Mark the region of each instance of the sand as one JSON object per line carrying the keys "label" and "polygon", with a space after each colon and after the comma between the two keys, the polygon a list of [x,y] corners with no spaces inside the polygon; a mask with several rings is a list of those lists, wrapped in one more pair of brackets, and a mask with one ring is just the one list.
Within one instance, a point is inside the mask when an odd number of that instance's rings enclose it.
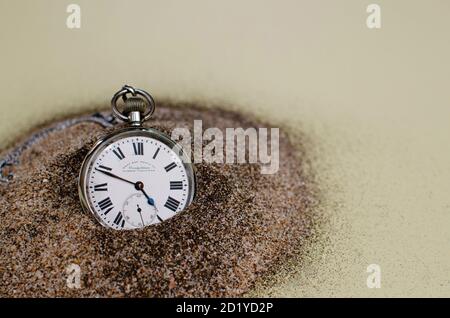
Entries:
{"label": "sand", "polygon": [[[11,149],[3,153],[0,158],[7,158],[11,164],[2,170],[3,180],[0,184],[0,296],[26,297],[35,296],[127,297],[218,296],[239,296],[248,292],[259,282],[270,276],[283,262],[298,255],[301,247],[312,235],[315,225],[313,207],[318,204],[311,179],[306,172],[307,164],[300,138],[294,146],[282,128],[280,142],[280,171],[273,175],[262,175],[258,164],[223,165],[196,164],[198,191],[195,201],[186,211],[162,224],[135,231],[116,231],[105,229],[81,209],[77,189],[77,177],[83,157],[98,136],[113,128],[101,117],[77,117],[49,125],[24,145],[23,140]],[[203,129],[214,126],[222,129],[226,127],[257,127],[264,124],[242,115],[221,110],[202,109],[192,105],[160,105],[150,125],[169,133],[177,124],[192,129],[193,119],[203,119]],[[81,288],[69,288],[66,283],[67,275],[66,268],[72,264],[80,265]],[[96,118],[97,122],[87,121]]]}

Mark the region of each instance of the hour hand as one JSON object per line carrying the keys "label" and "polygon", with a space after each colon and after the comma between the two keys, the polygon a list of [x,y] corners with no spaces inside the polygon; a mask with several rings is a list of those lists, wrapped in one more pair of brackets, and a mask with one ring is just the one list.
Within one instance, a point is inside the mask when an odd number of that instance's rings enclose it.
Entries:
{"label": "hour hand", "polygon": [[149,196],[144,189],[144,184],[141,182],[137,182],[136,185],[136,189],[141,191],[147,199],[147,203],[155,208],[157,217],[160,222],[163,222],[163,220],[158,214],[158,210],[155,204],[155,203],[154,199]]}
{"label": "hour hand", "polygon": [[106,175],[123,181],[129,183],[133,185],[135,185],[135,182],[130,181],[125,179],[110,172],[102,169],[95,168],[95,170],[100,172]]}

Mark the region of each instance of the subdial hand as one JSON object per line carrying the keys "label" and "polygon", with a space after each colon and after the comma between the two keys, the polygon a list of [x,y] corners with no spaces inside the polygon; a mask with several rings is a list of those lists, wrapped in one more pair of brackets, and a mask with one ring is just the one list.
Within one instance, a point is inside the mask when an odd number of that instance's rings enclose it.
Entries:
{"label": "subdial hand", "polygon": [[137,212],[139,213],[142,223],[143,227],[145,224],[144,220],[142,216],[142,215],[141,211],[142,213],[142,210],[137,203]]}

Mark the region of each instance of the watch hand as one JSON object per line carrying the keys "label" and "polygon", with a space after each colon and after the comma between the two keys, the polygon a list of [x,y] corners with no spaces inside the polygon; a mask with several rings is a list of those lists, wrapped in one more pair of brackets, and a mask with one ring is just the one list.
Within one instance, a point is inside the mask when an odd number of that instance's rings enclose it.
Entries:
{"label": "watch hand", "polygon": [[152,206],[154,206],[154,200],[146,193],[144,189],[141,189],[142,193],[146,196],[148,204]]}
{"label": "watch hand", "polygon": [[[155,210],[158,211],[155,204],[154,200],[146,193],[144,189],[144,185],[142,182],[138,181],[135,185],[136,189],[141,191],[145,196],[147,199],[147,203],[152,206],[155,207]],[[159,221],[162,222],[163,220],[156,212],[156,215]]]}
{"label": "watch hand", "polygon": [[139,181],[134,184],[136,189],[137,190],[142,192],[147,199],[147,201],[150,205],[154,205],[154,200],[145,192],[144,188],[144,184],[140,181]]}
{"label": "watch hand", "polygon": [[142,215],[141,211],[143,210],[138,206],[140,205],[137,205],[137,212],[139,213],[142,223],[143,227],[145,225]]}
{"label": "watch hand", "polygon": [[156,211],[155,213],[159,221],[162,222],[164,221],[158,214],[159,211],[155,204],[154,200],[151,198],[149,198],[148,201],[149,204],[154,207],[155,211]]}
{"label": "watch hand", "polygon": [[96,168],[94,169],[108,176],[124,181],[133,185],[135,185],[135,182],[132,182],[116,175],[108,171],[101,170],[101,169]]}

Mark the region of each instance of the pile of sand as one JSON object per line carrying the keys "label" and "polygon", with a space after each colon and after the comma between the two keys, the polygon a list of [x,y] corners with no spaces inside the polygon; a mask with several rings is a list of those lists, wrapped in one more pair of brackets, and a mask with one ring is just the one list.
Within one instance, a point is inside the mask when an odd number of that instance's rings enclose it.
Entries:
{"label": "pile of sand", "polygon": [[[316,203],[311,183],[302,171],[305,165],[301,155],[301,145],[292,145],[281,129],[280,140],[280,171],[273,175],[261,175],[259,164],[223,165],[196,164],[198,187],[196,200],[186,211],[162,224],[137,231],[116,231],[103,228],[90,215],[83,212],[79,203],[77,188],[77,178],[82,160],[90,146],[106,129],[97,123],[83,121],[73,125],[59,125],[59,129],[49,129],[15,152],[16,163],[1,170],[4,175],[10,173],[14,176],[7,182],[0,182],[0,296],[237,296],[249,291],[258,279],[270,273],[280,262],[293,255],[304,240],[311,234],[312,222],[311,206]],[[150,125],[169,131],[176,126],[192,127],[194,118],[203,120],[203,128],[214,127],[257,127],[261,124],[238,114],[224,111],[196,108],[191,105],[159,106]],[[73,263],[79,265],[81,270],[81,289],[68,289],[66,268]],[[4,153],[0,158],[13,158],[12,150]]]}

